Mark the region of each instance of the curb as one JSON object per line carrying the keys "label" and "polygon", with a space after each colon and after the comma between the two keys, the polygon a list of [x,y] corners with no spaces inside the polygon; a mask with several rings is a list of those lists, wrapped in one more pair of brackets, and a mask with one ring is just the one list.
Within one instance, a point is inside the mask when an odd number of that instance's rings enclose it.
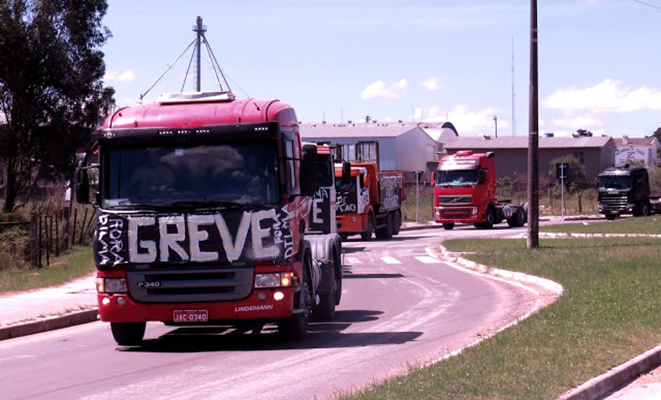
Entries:
{"label": "curb", "polygon": [[559,397],[558,400],[585,400],[600,399],[615,392],[633,381],[634,379],[661,364],[661,346],[658,346],[646,352],[621,365],[616,367],[605,373],[592,379],[577,387],[566,392]]}
{"label": "curb", "polygon": [[[661,364],[661,345],[660,345],[616,367],[605,373],[593,378],[582,384],[560,395],[556,400],[587,400],[602,399],[616,392],[643,374],[648,372]],[[444,256],[465,268],[486,274],[521,282],[539,285],[554,292],[560,297],[565,289],[559,284],[550,280],[522,273],[492,268],[482,265],[453,254],[441,245],[439,248]]]}
{"label": "curb", "polygon": [[5,327],[0,327],[0,341],[3,340],[40,333],[95,321],[98,320],[98,308],[70,313],[62,316],[54,316],[39,320],[20,324],[12,325]]}

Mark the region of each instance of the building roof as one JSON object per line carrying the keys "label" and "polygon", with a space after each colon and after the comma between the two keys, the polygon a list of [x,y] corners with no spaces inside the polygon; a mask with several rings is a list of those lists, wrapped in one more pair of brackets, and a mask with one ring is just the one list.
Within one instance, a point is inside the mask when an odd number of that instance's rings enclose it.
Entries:
{"label": "building roof", "polygon": [[633,138],[614,138],[615,145],[619,148],[629,146],[652,146],[657,139],[653,137]]}
{"label": "building roof", "polygon": [[[529,144],[529,140],[528,136],[510,136],[487,139],[480,137],[459,137],[443,147],[448,150],[475,149],[482,149],[486,150],[499,149],[527,149]],[[600,137],[581,137],[577,138],[571,137],[540,137],[538,140],[538,147],[547,149],[558,148],[600,148],[606,145],[611,138],[602,136]]]}
{"label": "building roof", "polygon": [[299,125],[301,137],[305,139],[342,138],[391,138],[400,136],[414,129],[420,129],[417,124],[403,123],[321,123],[317,124],[303,124]]}

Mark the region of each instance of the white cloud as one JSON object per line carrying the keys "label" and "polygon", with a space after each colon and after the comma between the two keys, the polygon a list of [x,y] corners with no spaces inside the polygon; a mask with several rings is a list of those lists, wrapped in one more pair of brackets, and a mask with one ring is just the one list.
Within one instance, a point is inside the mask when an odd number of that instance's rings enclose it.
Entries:
{"label": "white cloud", "polygon": [[567,119],[556,119],[552,122],[557,126],[563,128],[570,128],[575,130],[580,129],[587,129],[593,132],[593,127],[603,127],[605,123],[601,120],[590,117],[581,116]]}
{"label": "white cloud", "polygon": [[440,83],[439,79],[435,77],[433,77],[423,82],[422,83],[425,88],[430,91],[434,91],[442,89],[442,85]]}
{"label": "white cloud", "polygon": [[622,87],[620,82],[611,79],[607,79],[602,82],[594,86],[583,89],[560,89],[548,96],[543,102],[543,106],[549,108],[567,110],[586,110],[594,112],[628,112],[647,109],[656,110],[661,110],[661,91],[652,88],[644,87],[634,90]]}
{"label": "white cloud", "polygon": [[[458,105],[450,110],[442,110],[438,107],[432,107],[424,117],[424,121],[437,122],[449,121],[457,128],[459,135],[464,136],[476,135],[488,133],[495,133],[495,126],[496,122],[494,121],[495,109],[491,108],[475,111],[468,110],[462,105]],[[498,119],[498,128],[510,127],[509,121]]]}
{"label": "white cloud", "polygon": [[134,71],[129,69],[121,72],[113,71],[109,71],[105,73],[104,80],[106,82],[130,82],[134,81],[136,77]]}
{"label": "white cloud", "polygon": [[384,81],[380,80],[370,84],[360,94],[361,99],[380,98],[398,99],[404,97],[409,86],[406,79],[402,79],[394,83],[387,85]]}

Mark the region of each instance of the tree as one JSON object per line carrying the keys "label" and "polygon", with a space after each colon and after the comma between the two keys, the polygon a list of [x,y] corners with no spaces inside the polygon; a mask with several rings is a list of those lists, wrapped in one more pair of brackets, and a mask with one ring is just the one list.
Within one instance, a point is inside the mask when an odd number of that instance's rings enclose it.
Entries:
{"label": "tree", "polygon": [[661,142],[661,127],[658,127],[653,134],[653,138],[654,137],[659,141]]}
{"label": "tree", "polygon": [[568,155],[551,160],[549,164],[549,176],[556,180],[556,165],[563,163],[567,164],[566,178],[564,181],[565,187],[572,191],[577,190],[579,185],[585,182],[585,167],[577,158],[572,155]]}
{"label": "tree", "polygon": [[107,10],[107,0],[5,0],[0,3],[0,120],[0,158],[5,164],[5,193],[4,212],[10,212],[22,206],[33,194],[39,183],[50,182],[63,177],[72,177],[75,151],[87,144],[100,116],[106,114],[113,101],[114,88],[104,88],[102,80],[105,70],[102,53],[99,49],[112,34],[100,23]]}

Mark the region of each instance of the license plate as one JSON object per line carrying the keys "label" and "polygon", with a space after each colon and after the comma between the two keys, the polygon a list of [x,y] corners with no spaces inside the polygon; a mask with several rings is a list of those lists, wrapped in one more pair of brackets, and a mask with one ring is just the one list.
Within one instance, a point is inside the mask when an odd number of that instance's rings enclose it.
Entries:
{"label": "license plate", "polygon": [[208,310],[174,310],[173,314],[173,318],[174,322],[182,323],[191,322],[208,322]]}

